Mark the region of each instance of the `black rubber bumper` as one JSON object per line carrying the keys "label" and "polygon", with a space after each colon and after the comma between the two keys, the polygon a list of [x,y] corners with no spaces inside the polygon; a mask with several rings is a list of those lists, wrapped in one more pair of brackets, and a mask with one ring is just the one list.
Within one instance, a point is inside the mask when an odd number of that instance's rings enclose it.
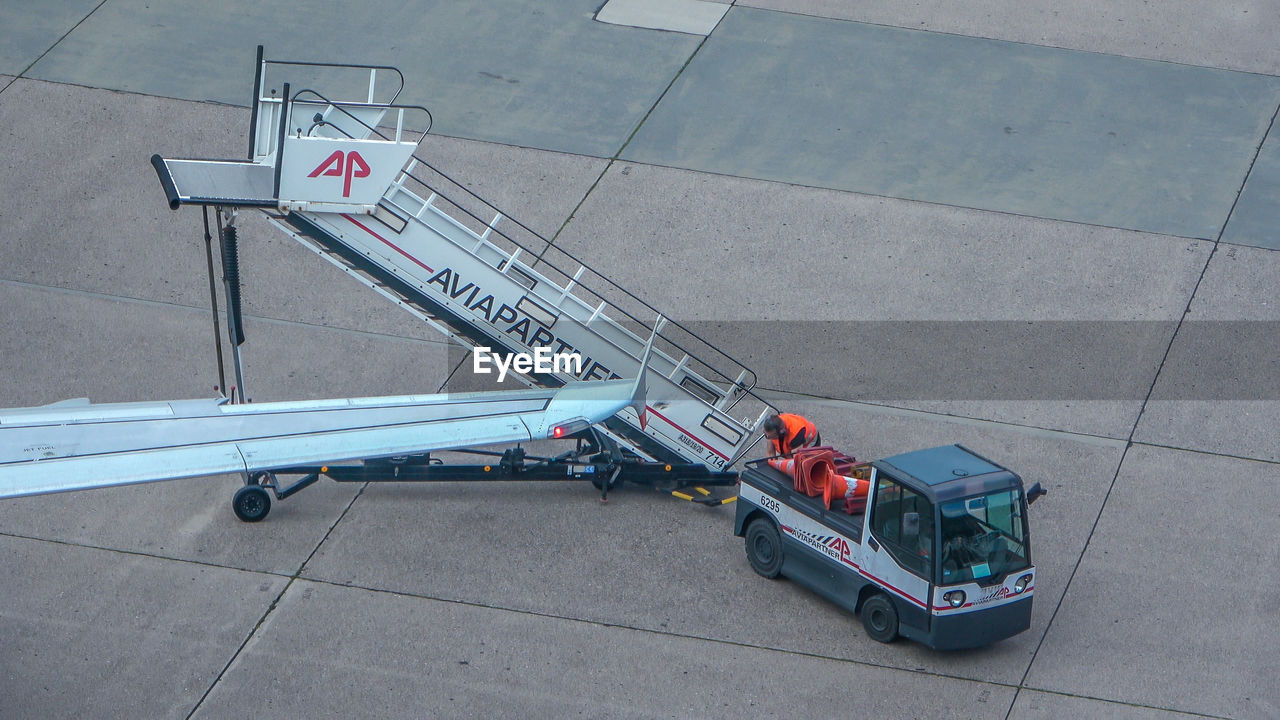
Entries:
{"label": "black rubber bumper", "polygon": [[167,199],[169,205],[172,210],[177,210],[181,204],[181,200],[170,172],[163,159],[158,153],[151,157],[151,162],[157,174]]}
{"label": "black rubber bumper", "polygon": [[933,617],[929,646],[941,650],[952,650],[981,647],[1012,636],[1028,629],[1030,625],[1033,597],[1027,598],[993,608],[966,613]]}

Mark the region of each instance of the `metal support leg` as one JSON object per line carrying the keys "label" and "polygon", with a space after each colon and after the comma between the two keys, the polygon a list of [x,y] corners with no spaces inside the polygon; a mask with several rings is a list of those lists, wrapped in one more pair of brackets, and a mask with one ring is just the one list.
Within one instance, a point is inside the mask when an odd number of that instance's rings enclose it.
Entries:
{"label": "metal support leg", "polygon": [[238,253],[235,224],[238,214],[234,208],[216,207],[217,224],[223,261],[223,271],[224,289],[227,299],[228,330],[231,342],[234,370],[236,377],[236,387],[240,402],[246,402],[246,396],[240,345],[244,339],[239,299],[240,293],[238,270]]}
{"label": "metal support leg", "polygon": [[226,396],[227,392],[226,376],[221,341],[221,332],[218,314],[219,305],[216,293],[216,282],[211,245],[212,239],[209,223],[208,206],[202,207],[204,227],[204,235],[212,316],[217,364],[218,380],[217,391]]}
{"label": "metal support leg", "polygon": [[609,488],[617,479],[621,471],[621,466],[615,466],[607,481],[603,482],[601,485],[601,503],[607,503],[607,497]]}

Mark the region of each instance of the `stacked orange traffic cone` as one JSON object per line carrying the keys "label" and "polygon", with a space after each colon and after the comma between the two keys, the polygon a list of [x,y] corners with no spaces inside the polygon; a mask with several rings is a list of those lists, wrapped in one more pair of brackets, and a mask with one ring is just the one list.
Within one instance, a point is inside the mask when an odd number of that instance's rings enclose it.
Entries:
{"label": "stacked orange traffic cone", "polygon": [[851,514],[864,511],[870,481],[840,474],[836,469],[830,448],[798,450],[793,459],[774,458],[767,460],[770,466],[793,478],[793,485],[796,491],[814,497],[822,497],[828,509],[837,501],[844,501],[844,511]]}
{"label": "stacked orange traffic cone", "polygon": [[846,513],[853,514],[864,510],[869,490],[869,481],[836,474],[832,474],[824,490],[823,496],[826,507],[832,508],[832,502],[843,501],[843,508]]}
{"label": "stacked orange traffic cone", "polygon": [[795,459],[774,458],[768,459],[768,465],[794,479],[795,475],[794,469],[795,463]]}
{"label": "stacked orange traffic cone", "polygon": [[796,452],[796,458],[790,459],[773,458],[768,461],[769,465],[793,478],[793,486],[796,491],[814,497],[821,496],[830,476],[836,475],[834,466],[829,459],[818,454]]}
{"label": "stacked orange traffic cone", "polygon": [[830,477],[836,474],[834,465],[832,461],[833,453],[830,448],[806,448],[796,452],[797,467],[795,475],[795,486],[797,490],[814,498],[822,495]]}

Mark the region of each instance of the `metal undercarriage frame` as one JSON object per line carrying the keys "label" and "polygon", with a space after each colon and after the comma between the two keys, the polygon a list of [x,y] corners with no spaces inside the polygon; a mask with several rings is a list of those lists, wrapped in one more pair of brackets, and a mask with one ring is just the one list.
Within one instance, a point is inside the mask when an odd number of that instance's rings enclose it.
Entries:
{"label": "metal undercarriage frame", "polygon": [[[243,521],[256,522],[266,517],[270,508],[269,489],[277,501],[282,501],[325,477],[344,483],[394,482],[405,483],[489,481],[522,482],[589,480],[599,491],[602,502],[607,502],[609,490],[627,482],[651,488],[705,506],[713,507],[735,502],[736,495],[717,497],[705,488],[733,486],[738,482],[738,472],[713,472],[700,463],[655,463],[624,453],[605,436],[593,428],[570,438],[576,444],[573,449],[552,457],[532,456],[519,446],[499,452],[469,449],[449,451],[484,457],[495,458],[497,462],[470,464],[448,464],[428,453],[397,458],[369,460],[346,464],[299,466],[252,474],[245,478],[245,486],[236,493],[233,504],[236,515]],[[280,476],[302,476],[287,484],[281,482]]]}

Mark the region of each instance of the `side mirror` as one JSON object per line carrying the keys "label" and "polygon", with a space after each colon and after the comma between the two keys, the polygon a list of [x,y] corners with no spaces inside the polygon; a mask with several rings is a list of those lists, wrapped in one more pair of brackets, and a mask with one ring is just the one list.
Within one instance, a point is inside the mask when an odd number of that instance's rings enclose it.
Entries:
{"label": "side mirror", "polygon": [[1033,503],[1039,498],[1047,494],[1047,489],[1046,491],[1038,481],[1031,488],[1026,491],[1026,497],[1029,505]]}

